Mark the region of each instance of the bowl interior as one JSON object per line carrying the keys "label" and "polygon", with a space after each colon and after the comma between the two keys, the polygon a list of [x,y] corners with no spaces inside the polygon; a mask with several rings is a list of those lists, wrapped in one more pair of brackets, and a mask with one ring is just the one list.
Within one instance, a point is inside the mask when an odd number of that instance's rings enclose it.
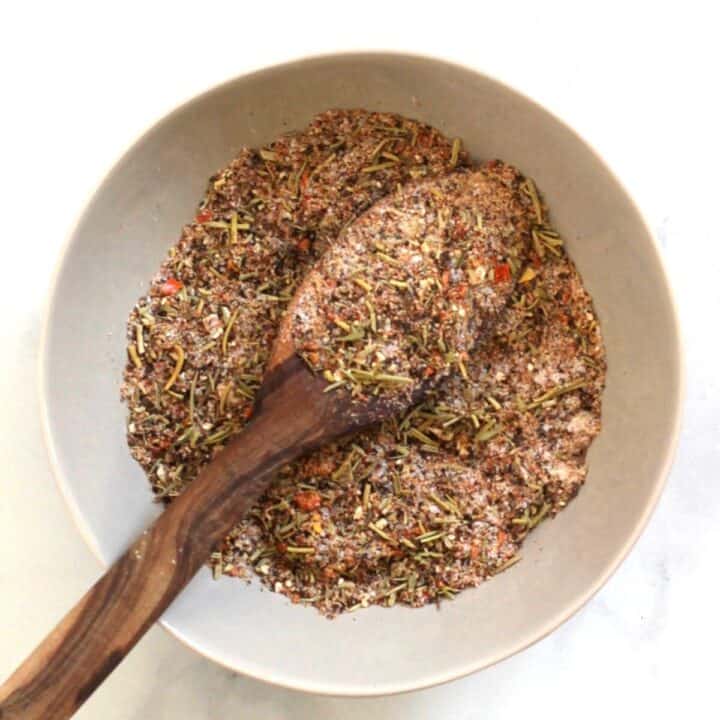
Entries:
{"label": "bowl interior", "polygon": [[208,176],[228,161],[242,144],[258,145],[287,130],[304,126],[317,111],[333,107],[361,107],[399,112],[431,123],[450,136],[461,136],[474,158],[502,157],[535,178],[594,299],[605,336],[609,365],[603,411],[604,429],[590,451],[590,474],[578,498],[553,521],[545,523],[527,540],[520,563],[488,584],[436,609],[374,608],[328,621],[311,609],[291,605],[284,597],[232,579],[213,580],[203,571],[163,617],[163,624],[192,647],[235,670],[287,686],[336,694],[379,694],[415,688],[450,679],[491,664],[537,640],[575,612],[606,579],[635,541],[659,494],[677,434],[681,388],[680,350],[675,314],[651,234],[627,194],[593,151],[564,124],[523,96],[473,71],[427,58],[382,54],[329,56],[280,66],[234,80],[191,101],[158,123],[127,152],[94,195],[73,234],[57,277],[49,313],[42,370],[46,430],[55,470],[84,535],[105,564],[114,559],[157,512],[144,476],[127,452],[124,434],[125,410],[119,399],[120,376],[125,360],[125,319],[201,196]]}

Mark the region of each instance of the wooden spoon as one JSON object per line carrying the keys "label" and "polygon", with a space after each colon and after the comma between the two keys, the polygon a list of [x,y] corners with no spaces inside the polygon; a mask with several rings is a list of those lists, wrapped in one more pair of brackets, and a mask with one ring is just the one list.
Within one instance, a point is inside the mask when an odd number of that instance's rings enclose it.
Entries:
{"label": "wooden spoon", "polygon": [[127,654],[208,559],[212,551],[266,490],[278,468],[304,454],[347,433],[355,432],[392,414],[389,404],[376,399],[360,407],[343,394],[323,392],[328,384],[311,372],[286,338],[276,346],[255,406],[254,419],[202,470],[198,477],[106,572],[0,688],[0,719],[52,720],[70,717]]}
{"label": "wooden spoon", "polygon": [[[361,403],[344,392],[326,392],[328,382],[311,372],[296,352],[292,337],[293,308],[309,297],[312,301],[322,277],[316,268],[308,275],[285,316],[256,401],[253,419],[200,473],[188,487],[91,588],[0,689],[0,720],[62,720],[71,716],[113,670],[188,583],[235,524],[250,510],[274,478],[275,471],[298,457],[344,435],[358,431],[398,413],[418,401],[428,389],[430,380],[398,399],[371,396]],[[484,198],[467,202],[485,212],[489,202],[497,203],[486,178],[480,174],[468,176],[468,186]],[[478,337],[487,335],[489,318],[478,318]],[[496,291],[505,303],[515,281]],[[406,191],[431,198],[433,186]],[[365,215],[387,211],[381,201]],[[528,246],[525,237],[515,243],[522,248]],[[341,234],[336,243],[341,244],[346,234]]]}

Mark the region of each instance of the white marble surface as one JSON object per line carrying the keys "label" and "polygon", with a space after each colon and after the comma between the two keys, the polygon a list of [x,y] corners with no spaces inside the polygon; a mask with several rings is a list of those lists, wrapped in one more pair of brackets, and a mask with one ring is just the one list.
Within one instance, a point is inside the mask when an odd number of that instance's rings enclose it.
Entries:
{"label": "white marble surface", "polygon": [[218,4],[212,12],[181,4],[19,3],[4,11],[0,63],[3,98],[0,141],[3,270],[0,285],[0,628],[0,679],[9,673],[98,574],[98,566],[76,532],[52,478],[41,438],[36,390],[36,359],[45,290],[63,239],[89,193],[117,156],[145,127],[181,101],[212,84],[252,68],[305,54],[341,49],[394,48],[439,55],[481,68],[538,99],[572,124],[598,148],[634,194],[656,228],[678,296],[686,342],[688,373],[687,411],[679,453],[664,496],[643,537],[620,570],[580,614],[533,648],[484,672],[443,687],[398,697],[361,700],[322,698],[274,688],[215,667],[155,628],[77,715],[85,720],[345,719],[514,718],[525,716],[593,719],[610,715],[668,718],[694,711],[716,718],[720,532],[720,399],[718,321],[720,306],[720,242],[717,217],[719,146],[716,72],[720,59],[709,4],[601,3],[588,10],[566,3],[510,3],[505,10],[466,10],[448,0],[427,11],[418,5],[364,2],[362,16],[347,22],[342,4],[256,4],[256,10]]}

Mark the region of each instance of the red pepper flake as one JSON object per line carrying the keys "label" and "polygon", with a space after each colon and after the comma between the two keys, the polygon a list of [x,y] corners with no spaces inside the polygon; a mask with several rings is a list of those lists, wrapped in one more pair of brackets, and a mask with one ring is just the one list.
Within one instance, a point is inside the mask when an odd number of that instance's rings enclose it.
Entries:
{"label": "red pepper flake", "polygon": [[296,246],[300,252],[307,253],[310,249],[310,240],[306,237],[299,240],[296,244]]}
{"label": "red pepper flake", "polygon": [[174,295],[183,288],[183,283],[175,278],[173,277],[169,277],[160,285],[159,290],[160,294],[165,297]]}
{"label": "red pepper flake", "polygon": [[420,147],[425,148],[429,147],[432,143],[432,136],[430,132],[420,131],[417,136],[416,146]]}
{"label": "red pepper flake", "polygon": [[504,282],[508,282],[511,278],[511,273],[510,266],[506,263],[500,263],[495,265],[494,270],[494,280],[496,284]]}
{"label": "red pepper flake", "polygon": [[448,291],[448,296],[453,300],[460,300],[464,298],[467,294],[468,287],[466,283],[462,283],[455,286]]}
{"label": "red pepper flake", "polygon": [[310,172],[306,170],[303,174],[300,181],[300,187],[303,194],[306,190],[309,182],[310,176]]}
{"label": "red pepper flake", "polygon": [[201,224],[209,221],[212,219],[213,215],[212,211],[208,209],[205,209],[198,212],[196,216],[196,222]]}
{"label": "red pepper flake", "polygon": [[294,497],[294,501],[300,510],[305,511],[309,511],[317,509],[321,504],[321,496],[316,491],[305,491],[297,493]]}
{"label": "red pepper flake", "polygon": [[151,453],[157,457],[161,456],[171,445],[171,440],[164,440],[158,439],[149,443]]}
{"label": "red pepper flake", "polygon": [[338,574],[334,568],[326,566],[321,569],[321,572],[324,578],[331,581],[336,579]]}
{"label": "red pepper flake", "polygon": [[254,409],[252,405],[250,405],[242,412],[243,416],[246,420],[250,419],[253,413]]}
{"label": "red pepper flake", "polygon": [[565,326],[570,326],[570,317],[567,313],[560,311],[555,315],[553,319],[559,323]]}
{"label": "red pepper flake", "polygon": [[310,177],[310,173],[307,169],[302,175],[299,184],[301,199],[301,205],[305,207],[309,198],[307,194],[307,188],[309,183]]}

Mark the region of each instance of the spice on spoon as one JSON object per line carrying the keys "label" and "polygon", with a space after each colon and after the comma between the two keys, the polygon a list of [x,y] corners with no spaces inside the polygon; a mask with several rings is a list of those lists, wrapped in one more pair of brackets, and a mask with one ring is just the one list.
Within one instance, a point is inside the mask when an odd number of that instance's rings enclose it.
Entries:
{"label": "spice on spoon", "polygon": [[[479,336],[487,335],[507,302],[516,282],[510,266],[525,267],[531,245],[531,223],[517,193],[483,172],[453,174],[400,187],[344,229],[332,247],[328,249],[302,285],[302,299],[291,304],[294,346],[313,371],[322,374],[333,389],[344,388],[360,399],[373,395],[411,396],[421,384],[436,383],[455,369],[467,380],[466,361]],[[480,225],[474,221],[480,215],[488,219]]]}

